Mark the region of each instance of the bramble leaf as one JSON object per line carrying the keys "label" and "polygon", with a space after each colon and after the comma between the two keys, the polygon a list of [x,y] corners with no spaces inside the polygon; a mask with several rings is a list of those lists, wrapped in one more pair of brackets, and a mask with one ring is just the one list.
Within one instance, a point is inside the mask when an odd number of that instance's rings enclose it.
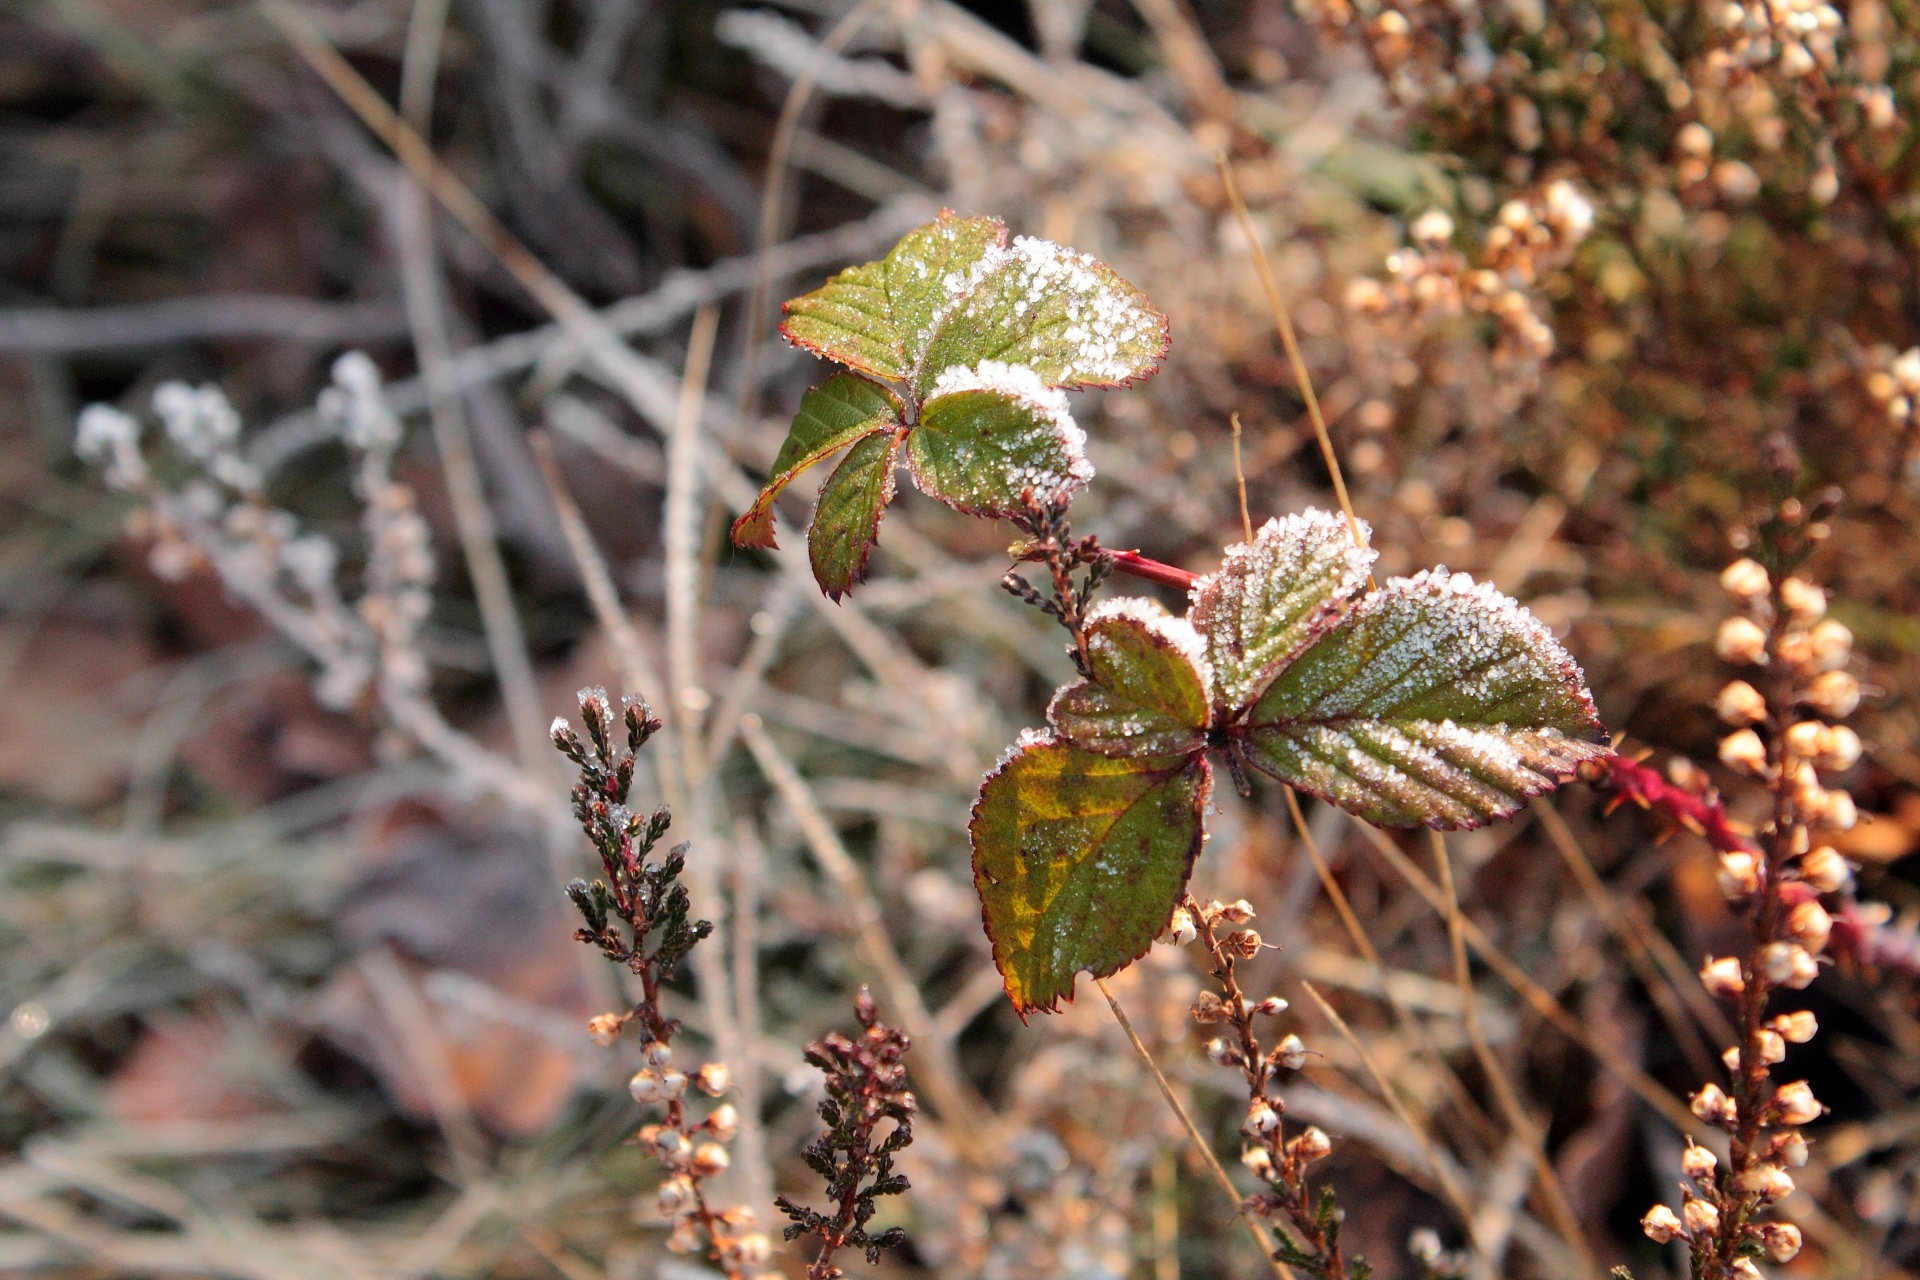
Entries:
{"label": "bramble leaf", "polygon": [[1046,241],[1017,236],[1010,248],[989,249],[934,320],[934,330],[914,374],[915,390],[926,396],[949,368],[974,368],[987,359],[1030,368],[1045,386],[1117,387],[1152,374],[1170,346],[1168,320],[1136,289],[1099,260]]}
{"label": "bramble leaf", "polygon": [[894,495],[900,433],[882,429],[857,441],[824,483],[817,500],[808,539],[810,561],[817,582],[825,594],[837,601],[862,577],[872,548],[876,543],[881,514]]}
{"label": "bramble leaf", "polygon": [[1274,673],[1337,622],[1348,599],[1364,587],[1376,552],[1357,546],[1343,517],[1317,510],[1267,521],[1251,542],[1229,546],[1220,569],[1194,583],[1189,620],[1205,642],[1214,673],[1215,697],[1232,711],[1241,710],[1261,690]]}
{"label": "bramble leaf", "polygon": [[881,378],[907,382],[919,367],[937,312],[963,288],[981,259],[1006,245],[1005,225],[989,217],[962,218],[944,210],[938,219],[909,233],[881,260],[846,269],[821,288],[786,303],[781,331],[794,344]]}
{"label": "bramble leaf", "polygon": [[976,369],[953,369],[941,377],[932,396],[923,404],[919,424],[908,434],[908,462],[918,486],[929,495],[961,511],[995,516],[1025,509],[1024,490],[1044,499],[1083,485],[1093,474],[1084,452],[1085,436],[1073,421],[1063,392],[1045,387],[1030,369],[987,361]]}
{"label": "bramble leaf", "polygon": [[806,392],[788,434],[774,462],[768,480],[752,506],[733,524],[732,537],[736,546],[772,549],[775,545],[772,504],[776,496],[804,470],[864,436],[900,424],[901,405],[893,393],[866,378],[842,372]]}
{"label": "bramble leaf", "polygon": [[1247,761],[1263,771],[1381,826],[1473,827],[1512,813],[1527,799],[1564,781],[1580,763],[1606,754],[1596,713],[1579,667],[1542,624],[1489,585],[1438,569],[1393,582],[1364,598],[1341,622],[1278,674],[1237,727]]}
{"label": "bramble leaf", "polygon": [[1095,754],[1063,741],[1037,737],[1025,742],[985,780],[970,823],[976,882],[995,959],[1017,1011],[1054,1010],[1062,999],[1071,1000],[1078,971],[1107,977],[1143,954],[1168,921],[1203,841],[1202,818],[1211,789],[1211,770],[1202,753],[1121,759]]}
{"label": "bramble leaf", "polygon": [[1123,596],[1098,604],[1087,616],[1088,655],[1093,677],[1059,689],[1049,707],[1048,718],[1062,736],[1079,747],[1104,755],[1122,757],[1187,753],[1204,749],[1210,716],[1208,665],[1198,636],[1184,620],[1170,616],[1155,601]]}

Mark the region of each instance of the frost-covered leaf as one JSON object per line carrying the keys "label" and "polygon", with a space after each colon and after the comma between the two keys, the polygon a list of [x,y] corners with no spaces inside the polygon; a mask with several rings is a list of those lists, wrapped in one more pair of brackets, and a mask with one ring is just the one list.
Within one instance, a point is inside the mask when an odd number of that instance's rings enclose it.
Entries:
{"label": "frost-covered leaf", "polygon": [[733,525],[732,538],[737,546],[771,548],[775,545],[772,506],[775,497],[802,471],[866,435],[900,423],[901,406],[892,392],[861,376],[842,373],[806,393],[770,473],[768,481],[753,504]]}
{"label": "frost-covered leaf", "polygon": [[1078,971],[1106,977],[1143,954],[1168,921],[1203,840],[1202,818],[1210,792],[1211,774],[1203,754],[1124,758],[1105,757],[1047,737],[1025,740],[984,782],[970,823],[976,880],[997,965],[1016,1010],[1055,1009],[1061,999],[1071,999]]}
{"label": "frost-covered leaf", "polygon": [[1004,252],[1007,231],[997,218],[962,218],[944,210],[938,219],[909,233],[881,260],[845,269],[821,288],[785,304],[781,332],[794,344],[878,377],[906,382],[920,365],[937,310],[947,306],[972,277],[973,270],[989,252]]}
{"label": "frost-covered leaf", "polygon": [[1075,387],[1118,386],[1147,376],[1157,368],[1170,343],[1168,322],[1137,289],[1095,258],[1031,237],[1017,237],[1009,248],[989,248],[933,320],[933,330],[913,380],[923,396],[949,368],[975,368],[986,359],[1029,368],[1045,385]]}
{"label": "frost-covered leaf", "polygon": [[898,432],[879,431],[859,439],[833,471],[819,493],[808,538],[809,554],[816,581],[826,595],[837,601],[864,575],[866,564],[877,537],[882,512],[894,495],[900,436]]}
{"label": "frost-covered leaf", "polygon": [[1252,542],[1229,546],[1221,568],[1194,583],[1189,621],[1204,639],[1214,673],[1217,699],[1234,711],[1244,708],[1272,674],[1337,622],[1346,601],[1364,586],[1376,553],[1356,545],[1343,516],[1312,510],[1267,521]]}
{"label": "frost-covered leaf", "polygon": [[956,368],[943,375],[922,408],[919,424],[908,436],[908,462],[921,490],[961,511],[994,516],[1024,509],[1022,493],[1029,489],[1042,498],[1078,487],[1094,475],[1084,452],[1085,437],[1072,418],[1063,392],[1046,387],[1030,369],[987,361],[975,369]]}
{"label": "frost-covered leaf", "polygon": [[1172,616],[1154,602],[1137,596],[1106,600],[1089,612],[1087,620],[1088,657],[1093,677],[1059,689],[1047,714],[1060,735],[1080,747],[1109,756],[1136,756],[1184,753],[1204,749],[1210,714],[1208,664],[1200,639],[1186,621]]}
{"label": "frost-covered leaf", "polygon": [[1238,726],[1249,761],[1258,768],[1382,826],[1472,827],[1512,813],[1529,797],[1551,789],[1584,761],[1606,754],[1595,709],[1578,666],[1539,621],[1494,589],[1440,569],[1399,580],[1364,598],[1345,618],[1276,677]]}

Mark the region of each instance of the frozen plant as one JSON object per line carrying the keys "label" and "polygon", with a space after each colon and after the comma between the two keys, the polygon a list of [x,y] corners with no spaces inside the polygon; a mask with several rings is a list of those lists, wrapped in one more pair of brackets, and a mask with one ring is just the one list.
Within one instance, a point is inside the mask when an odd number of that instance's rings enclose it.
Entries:
{"label": "frozen plant", "polygon": [[877,1261],[882,1251],[905,1242],[905,1232],[897,1227],[870,1234],[867,1229],[882,1197],[906,1192],[909,1180],[893,1170],[894,1156],[911,1144],[916,1098],[906,1087],[905,1056],[911,1042],[907,1034],[883,1024],[869,991],[863,986],[855,997],[855,1012],[862,1029],[855,1039],[834,1031],[805,1049],[806,1060],[825,1074],[826,1096],[817,1109],[827,1128],[804,1152],[808,1166],[825,1180],[825,1191],[833,1210],[823,1214],[780,1195],[775,1201],[793,1222],[784,1231],[788,1241],[809,1234],[820,1241],[820,1250],[808,1268],[808,1280],[837,1280],[844,1272],[832,1262],[840,1248],[863,1248],[869,1264]]}
{"label": "frozen plant", "polygon": [[716,1205],[706,1184],[730,1166],[729,1146],[740,1125],[735,1105],[721,1101],[701,1119],[690,1114],[689,1090],[720,1100],[731,1090],[731,1073],[723,1062],[706,1062],[690,1076],[675,1065],[672,1043],[680,1024],[662,1012],[659,992],[695,945],[713,932],[711,922],[691,918],[688,891],[678,878],[685,867],[685,844],[654,861],[650,855],[672,822],[666,807],[641,815],[627,808],[637,753],[661,727],[642,700],[624,698],[618,716],[605,690],[594,687],[578,694],[585,742],[562,717],[551,726],[553,744],[579,771],[572,792],[573,812],[604,866],[605,879],[571,881],[566,890],[585,921],[575,935],[640,978],[642,999],[624,1013],[605,1013],[592,1018],[588,1030],[597,1044],[610,1047],[629,1026],[642,1037],[644,1064],[631,1078],[628,1091],[638,1105],[662,1108],[660,1118],[640,1128],[635,1140],[668,1171],[656,1192],[657,1207],[672,1225],[667,1247],[680,1254],[701,1250],[730,1277],[741,1280],[767,1273],[771,1247],[749,1207]]}
{"label": "frozen plant", "polygon": [[349,352],[333,363],[331,384],[318,399],[319,416],[335,426],[354,459],[353,490],[360,505],[365,559],[359,596],[349,605],[339,586],[340,551],[325,534],[303,531],[296,516],[267,502],[259,473],[239,452],[240,420],[218,387],[164,383],[155,392],[152,402],[169,446],[161,457],[148,461],[140,420],[110,405],[92,404],[80,415],[74,448],[82,459],[101,464],[107,485],[141,500],[127,521],[130,533],[149,542],[148,560],[158,576],[177,581],[200,567],[210,568],[230,594],[253,609],[319,666],[314,693],[328,708],[345,709],[370,702],[386,729],[390,749],[414,743],[438,757],[461,786],[490,791],[543,820],[554,811],[548,788],[450,725],[430,698],[430,671],[419,645],[419,630],[431,611],[435,569],[430,531],[410,487],[393,478],[392,460],[402,438],[401,425],[384,401],[379,371],[364,353]]}

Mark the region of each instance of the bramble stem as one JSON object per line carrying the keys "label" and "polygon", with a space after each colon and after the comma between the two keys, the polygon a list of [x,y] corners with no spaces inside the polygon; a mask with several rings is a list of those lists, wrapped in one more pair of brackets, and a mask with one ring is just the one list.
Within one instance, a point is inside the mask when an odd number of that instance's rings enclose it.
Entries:
{"label": "bramble stem", "polygon": [[1190,590],[1198,575],[1171,565],[1148,558],[1135,551],[1112,552],[1113,566],[1116,571],[1185,591]]}

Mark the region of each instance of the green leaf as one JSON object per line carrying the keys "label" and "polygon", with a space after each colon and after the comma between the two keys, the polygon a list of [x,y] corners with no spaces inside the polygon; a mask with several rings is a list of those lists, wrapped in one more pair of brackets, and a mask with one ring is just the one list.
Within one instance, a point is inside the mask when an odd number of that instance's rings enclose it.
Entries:
{"label": "green leaf", "polygon": [[1199,579],[1194,585],[1189,620],[1205,640],[1215,679],[1217,698],[1233,711],[1242,710],[1276,672],[1337,622],[1348,599],[1363,588],[1376,553],[1356,545],[1344,517],[1312,509],[1265,523],[1252,542],[1230,546],[1220,569]]}
{"label": "green leaf", "polygon": [[1017,1011],[1051,1010],[1072,997],[1075,976],[1081,969],[1104,978],[1144,954],[1170,917],[1203,840],[1202,819],[1212,784],[1209,766],[1202,754],[1116,759],[1044,737],[1029,737],[984,781],[971,821],[975,878],[997,965]]}
{"label": "green leaf", "polygon": [[810,559],[816,580],[825,594],[837,601],[862,577],[877,536],[881,514],[894,495],[900,436],[898,432],[878,431],[859,440],[830,475],[818,497],[808,538]]}
{"label": "green leaf", "polygon": [[841,372],[806,393],[771,470],[768,481],[752,505],[733,525],[732,536],[736,546],[772,549],[775,545],[772,504],[777,494],[805,469],[868,434],[900,424],[901,405],[892,392],[863,377]]}
{"label": "green leaf", "polygon": [[1490,586],[1439,569],[1398,580],[1364,598],[1343,620],[1276,677],[1236,729],[1253,766],[1381,826],[1473,827],[1514,812],[1528,797],[1547,791],[1571,775],[1580,763],[1606,754],[1595,709],[1577,664],[1536,619]]}
{"label": "green leaf", "polygon": [[794,344],[881,378],[909,382],[923,355],[935,313],[965,287],[974,269],[991,252],[1004,252],[1007,231],[996,218],[962,218],[944,210],[936,221],[910,232],[881,260],[844,270],[821,288],[785,304],[781,332]]}
{"label": "green leaf", "polygon": [[919,425],[908,435],[908,462],[918,486],[929,495],[964,512],[996,516],[1024,509],[1023,493],[1028,490],[1043,498],[1075,489],[1092,477],[1093,470],[1084,453],[1085,436],[1073,421],[1063,392],[1044,387],[1030,370],[987,361],[977,369],[955,369],[941,378],[934,394],[922,407]]}
{"label": "green leaf", "polygon": [[986,359],[1030,368],[1044,385],[1073,387],[1120,386],[1152,374],[1170,345],[1168,321],[1140,292],[1097,259],[1042,240],[1018,236],[1010,248],[989,250],[934,320],[932,335],[915,371],[914,384],[922,395],[928,394],[942,374],[953,368],[974,368]]}
{"label": "green leaf", "polygon": [[1093,678],[1060,688],[1049,707],[1048,718],[1063,737],[1077,746],[1103,755],[1125,757],[1187,753],[1204,749],[1210,714],[1208,686],[1210,678],[1200,639],[1184,620],[1173,617],[1153,601],[1135,596],[1107,599],[1089,612],[1087,619],[1088,656]]}

